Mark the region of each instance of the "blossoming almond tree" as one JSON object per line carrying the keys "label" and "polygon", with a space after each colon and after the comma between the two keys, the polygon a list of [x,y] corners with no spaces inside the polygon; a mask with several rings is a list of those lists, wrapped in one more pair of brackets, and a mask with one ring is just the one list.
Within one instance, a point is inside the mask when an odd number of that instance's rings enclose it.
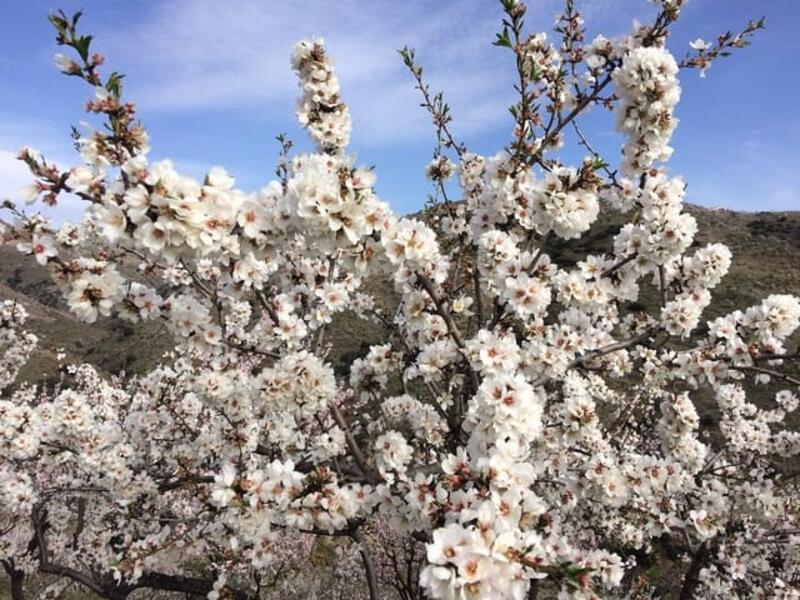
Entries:
{"label": "blossoming almond tree", "polygon": [[[1,309],[0,556],[17,599],[25,597],[25,577],[38,572],[59,576],[54,591],[76,583],[106,598],[125,598],[138,589],[175,591],[212,598],[319,597],[522,599],[556,591],[560,597],[645,597],[653,593],[645,571],[664,553],[674,557],[679,597],[800,597],[797,474],[800,435],[786,421],[799,402],[788,339],[800,326],[800,300],[780,294],[701,325],[712,291],[729,269],[732,254],[721,244],[692,246],[697,223],[682,207],[685,183],[667,171],[681,68],[707,69],[714,60],[744,46],[763,21],[707,44],[700,39],[680,62],[665,47],[683,0],[659,0],[657,18],[620,38],[585,40],[584,22],[569,0],[557,23],[556,41],[524,31],[525,4],[502,0],[503,28],[494,44],[508,51],[518,73],[512,141],[495,156],[477,156],[455,138],[448,105],[427,86],[412,50],[401,51],[435,125],[438,142],[428,170],[436,199],[423,218],[400,218],[374,193],[375,173],[349,158],[350,115],[322,40],[301,41],[291,56],[302,89],[297,116],[316,144],[315,152],[290,156],[291,143],[283,137],[277,178],[254,195],[239,191],[223,168],[213,168],[201,183],[178,173],[170,161],[148,162],[148,136],[122,93],[122,75],[101,73],[104,59],[77,30],[79,15],[52,14],[58,42],[73,54],[55,56],[59,70],[88,84],[94,94],[86,109],[104,119],[103,128],[73,135],[82,163],[63,171],[29,148],[19,154],[35,177],[28,195],[51,205],[67,192],[87,203],[83,222],[59,226],[6,202],[15,219],[3,235],[50,270],[73,312],[88,323],[112,315],[132,321],[159,320],[174,333],[176,348],[153,372],[127,380],[105,380],[89,365],[71,366],[55,390],[13,382],[36,338],[24,332],[24,309],[8,301]],[[328,357],[338,342],[329,332],[346,311],[381,328],[384,338],[338,377]],[[285,577],[314,536],[336,538],[338,580],[329,591],[303,592],[303,577]],[[608,254],[588,254],[574,266],[557,264],[547,255],[566,240],[579,238],[608,211],[628,215]],[[618,167],[600,158],[580,128],[580,118],[595,105],[613,110],[624,143]],[[580,165],[567,166],[557,156],[569,132],[589,154]],[[700,427],[697,402],[715,403],[719,418],[712,431]],[[368,294],[369,281],[392,282],[394,300]],[[772,398],[763,392],[768,381],[781,385]]]}

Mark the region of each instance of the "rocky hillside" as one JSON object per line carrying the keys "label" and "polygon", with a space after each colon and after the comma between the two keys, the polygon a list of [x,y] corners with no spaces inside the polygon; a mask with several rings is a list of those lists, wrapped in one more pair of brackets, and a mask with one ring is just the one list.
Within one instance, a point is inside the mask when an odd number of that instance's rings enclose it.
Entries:
{"label": "rocky hillside", "polygon": [[142,329],[120,319],[102,319],[92,325],[83,323],[70,313],[58,289],[53,283],[47,270],[39,265],[30,257],[22,255],[12,245],[0,246],[0,300],[13,299],[23,305],[29,313],[27,328],[39,337],[39,346],[20,376],[27,381],[52,381],[59,372],[58,352],[64,354],[62,364],[89,362],[105,373],[142,372],[153,366],[172,345],[171,336],[161,325],[149,323]]}
{"label": "rocky hillside", "polygon": [[[149,324],[142,329],[119,319],[103,319],[92,325],[82,324],[70,314],[45,269],[10,246],[0,247],[0,299],[15,299],[29,309],[29,328],[40,337],[40,347],[24,374],[27,380],[48,380],[58,372],[57,352],[64,351],[66,363],[90,362],[106,373],[141,372],[154,365],[171,344],[170,335],[159,324]],[[734,255],[733,268],[714,294],[714,303],[704,316],[711,317],[751,305],[770,293],[788,292],[800,295],[800,212],[770,213],[750,213],[692,207],[690,211],[697,217],[699,228],[696,244],[718,241],[728,244]],[[550,254],[557,263],[566,264],[579,260],[589,252],[608,252],[611,248],[611,239],[623,222],[621,217],[613,216],[602,219],[582,239],[556,247]],[[376,332],[367,324],[345,316],[330,339],[334,340],[332,357],[340,369],[346,369],[352,357],[362,353],[364,344],[376,341]],[[388,287],[380,284],[368,287],[379,293]]]}

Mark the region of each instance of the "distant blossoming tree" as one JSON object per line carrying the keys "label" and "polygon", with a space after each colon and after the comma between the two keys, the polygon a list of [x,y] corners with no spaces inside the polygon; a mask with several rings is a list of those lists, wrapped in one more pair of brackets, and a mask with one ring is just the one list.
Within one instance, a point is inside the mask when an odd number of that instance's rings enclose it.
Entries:
{"label": "distant blossoming tree", "polygon": [[[73,135],[82,163],[63,171],[29,148],[19,153],[35,177],[28,197],[53,205],[66,192],[87,202],[83,221],[58,227],[7,202],[14,219],[2,235],[48,268],[74,314],[89,323],[112,315],[136,323],[157,319],[173,332],[177,346],[154,371],[129,379],[104,379],[89,365],[69,366],[55,390],[15,381],[36,340],[24,330],[25,310],[9,301],[0,306],[0,556],[16,599],[25,597],[26,577],[38,572],[58,576],[50,592],[78,584],[106,598],[121,599],[142,588],[218,598],[355,597],[417,599],[519,599],[551,596],[643,598],[653,594],[647,568],[671,556],[677,593],[683,598],[800,598],[800,498],[797,465],[800,435],[786,420],[799,403],[789,338],[800,326],[800,300],[784,294],[704,323],[703,313],[732,260],[721,244],[693,246],[697,222],[681,207],[686,184],[666,171],[682,68],[707,69],[714,60],[746,45],[761,21],[707,43],[697,39],[684,60],[676,62],[665,43],[684,1],[658,0],[656,19],[619,38],[585,40],[584,21],[569,0],[556,25],[556,41],[524,31],[525,4],[502,0],[503,27],[494,44],[509,51],[518,75],[512,139],[496,156],[477,156],[454,137],[449,106],[427,86],[411,49],[400,51],[435,125],[437,144],[428,170],[435,200],[420,218],[400,218],[375,194],[373,169],[355,166],[347,151],[352,122],[322,40],[301,41],[290,59],[302,91],[297,114],[317,150],[291,157],[291,142],[282,136],[277,178],[255,195],[239,191],[223,168],[213,168],[201,183],[178,173],[170,161],[148,162],[149,139],[131,103],[122,99],[122,75],[100,73],[104,60],[77,29],[79,15],[52,14],[58,42],[73,54],[55,57],[59,70],[88,84],[94,93],[86,109],[104,119],[103,128]],[[576,264],[556,264],[549,255],[611,211],[628,215],[607,254],[587,254]],[[383,336],[341,374],[332,367],[336,324],[346,316],[368,322]],[[600,157],[579,127],[580,117],[597,105],[613,111],[624,142],[618,167]],[[330,588],[310,590],[314,567],[307,557],[317,538],[331,539],[334,575]],[[573,167],[560,163],[559,150],[568,139],[582,146],[588,157]],[[699,426],[697,403],[713,406],[719,417],[713,428]]]}

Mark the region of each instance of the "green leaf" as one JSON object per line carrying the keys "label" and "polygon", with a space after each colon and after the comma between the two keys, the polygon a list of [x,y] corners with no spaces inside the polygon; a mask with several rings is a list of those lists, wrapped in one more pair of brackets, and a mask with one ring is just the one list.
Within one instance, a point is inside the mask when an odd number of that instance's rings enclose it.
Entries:
{"label": "green leaf", "polygon": [[124,77],[124,75],[117,72],[112,72],[109,76],[105,87],[115,98],[119,99],[121,95],[122,89],[122,83],[121,81]]}
{"label": "green leaf", "polygon": [[93,38],[90,34],[86,36],[82,36],[74,40],[73,44],[76,50],[81,57],[84,61],[88,62],[89,52],[90,45]]}
{"label": "green leaf", "polygon": [[602,169],[608,166],[608,162],[607,164],[602,158],[598,157],[597,157],[592,161],[591,165],[594,170],[597,170]]}
{"label": "green leaf", "polygon": [[398,52],[403,59],[404,63],[407,67],[412,68],[414,63],[415,53],[414,49],[409,48],[408,46],[404,46],[403,48],[398,50]]}
{"label": "green leaf", "polygon": [[499,47],[505,47],[512,48],[512,44],[509,35],[508,28],[504,27],[502,34],[497,32],[496,39],[492,44]]}
{"label": "green leaf", "polygon": [[67,33],[67,22],[57,14],[51,14],[47,16],[49,21],[54,27],[60,36],[65,37]]}

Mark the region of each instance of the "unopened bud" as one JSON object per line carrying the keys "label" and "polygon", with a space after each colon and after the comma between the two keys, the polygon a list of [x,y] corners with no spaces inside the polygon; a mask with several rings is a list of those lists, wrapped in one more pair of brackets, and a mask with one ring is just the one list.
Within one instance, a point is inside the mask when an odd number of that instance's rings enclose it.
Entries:
{"label": "unopened bud", "polygon": [[513,7],[511,12],[511,16],[517,18],[522,17],[526,13],[527,9],[526,5],[522,2],[516,2]]}

